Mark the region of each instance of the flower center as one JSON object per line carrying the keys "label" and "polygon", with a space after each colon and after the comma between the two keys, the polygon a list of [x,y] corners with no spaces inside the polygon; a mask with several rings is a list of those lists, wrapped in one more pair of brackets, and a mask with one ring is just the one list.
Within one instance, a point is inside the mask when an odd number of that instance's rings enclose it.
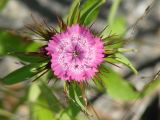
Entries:
{"label": "flower center", "polygon": [[78,57],[80,54],[80,52],[75,50],[75,52],[74,50],[72,54],[74,57]]}
{"label": "flower center", "polygon": [[74,60],[78,61],[76,60],[82,61],[84,57],[84,49],[77,43],[75,43],[73,44],[66,49],[65,48],[66,53],[65,51],[66,54],[67,52],[66,61],[68,57],[69,59],[67,60],[71,61],[69,60]]}

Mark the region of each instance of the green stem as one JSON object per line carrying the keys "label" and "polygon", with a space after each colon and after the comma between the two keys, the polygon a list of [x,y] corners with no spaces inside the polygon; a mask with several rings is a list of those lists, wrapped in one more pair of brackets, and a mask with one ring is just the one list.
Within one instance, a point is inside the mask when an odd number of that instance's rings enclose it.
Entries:
{"label": "green stem", "polygon": [[112,7],[111,7],[108,20],[108,24],[111,25],[112,25],[113,22],[118,8],[121,1],[122,0],[112,0],[113,2]]}

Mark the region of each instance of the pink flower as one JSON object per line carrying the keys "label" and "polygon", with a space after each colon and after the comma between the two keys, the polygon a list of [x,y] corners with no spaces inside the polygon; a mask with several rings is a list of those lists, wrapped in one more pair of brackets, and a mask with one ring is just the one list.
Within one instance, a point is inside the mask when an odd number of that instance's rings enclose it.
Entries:
{"label": "pink flower", "polygon": [[104,50],[103,43],[101,39],[97,37],[94,36],[89,29],[76,24],[77,25],[71,25],[73,26],[67,28],[65,32],[62,32],[55,35],[49,40],[48,47],[46,47],[46,49],[51,57],[51,68],[55,75],[59,78],[63,80],[71,81],[72,80],[78,81],[78,82],[91,79],[95,74],[98,70],[97,68],[103,61],[104,53],[103,55]]}

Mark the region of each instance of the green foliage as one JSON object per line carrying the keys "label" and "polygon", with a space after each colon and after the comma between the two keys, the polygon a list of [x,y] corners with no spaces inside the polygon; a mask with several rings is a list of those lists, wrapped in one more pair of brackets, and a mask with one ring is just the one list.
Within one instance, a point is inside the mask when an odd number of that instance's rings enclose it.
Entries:
{"label": "green foliage", "polygon": [[126,29],[125,25],[125,21],[123,17],[124,16],[118,16],[120,17],[116,17],[114,21],[112,21],[112,24],[110,24],[108,23],[109,26],[108,27],[101,35],[105,37],[106,35],[107,37],[110,33],[111,32],[113,34],[115,34],[120,37],[121,36],[123,35]]}
{"label": "green foliage", "polygon": [[160,86],[160,78],[153,80],[148,84],[145,86],[144,87],[143,91],[141,92],[141,96],[142,98],[152,93],[153,93],[154,90]]}
{"label": "green foliage", "polygon": [[69,25],[74,24],[72,23],[77,23],[80,12],[79,9],[80,4],[80,0],[73,0],[72,4],[69,11],[67,21]]}
{"label": "green foliage", "polygon": [[112,4],[109,14],[107,21],[108,28],[103,31],[101,35],[104,37],[108,36],[110,33],[111,32],[114,34],[121,36],[123,35],[126,29],[125,24],[125,18],[124,20],[123,16],[116,16],[117,11],[119,7],[119,5],[121,1],[122,0],[112,0]]}
{"label": "green foliage", "polygon": [[85,99],[83,95],[82,94],[83,90],[81,89],[79,84],[78,83],[74,83],[75,82],[68,84],[67,82],[66,85],[66,89],[65,87],[68,96],[70,108],[71,108],[70,111],[72,117],[76,117],[74,116],[78,114],[77,113],[81,110],[86,113],[89,114],[90,114],[86,107],[85,103]]}
{"label": "green foliage", "polygon": [[137,71],[129,60],[123,55],[119,53],[115,53],[117,54],[114,54],[107,58],[105,58],[105,62],[106,61],[113,63],[121,63],[127,66],[128,67],[136,74],[139,73]]}
{"label": "green foliage", "polygon": [[58,120],[58,114],[61,113],[63,105],[62,107],[62,105],[55,95],[54,94],[51,88],[47,86],[45,82],[40,81],[40,82],[32,84],[31,88],[30,86],[29,94],[28,98],[31,103],[30,110],[31,108],[31,118],[35,120],[45,120],[43,119],[52,120]]}
{"label": "green foliage", "polygon": [[86,0],[82,6],[80,6],[80,0],[73,0],[72,4],[69,11],[67,21],[69,25],[76,23],[79,21],[81,24],[88,25],[94,21],[97,17],[99,12],[100,6],[105,3],[106,0]]}
{"label": "green foliage", "polygon": [[46,58],[41,55],[41,54],[34,52],[30,52],[26,53],[28,52],[22,53],[24,52],[19,53],[17,52],[16,53],[12,53],[8,54],[19,58],[20,60],[25,61],[31,63],[38,63],[43,62],[48,60],[47,56]]}
{"label": "green foliage", "polygon": [[87,25],[88,25],[95,20],[99,12],[100,6],[105,3],[106,0],[88,0],[82,5],[81,12],[81,19],[80,20],[82,24]]}
{"label": "green foliage", "polygon": [[[36,74],[40,72],[40,70],[43,69],[43,64],[38,63],[40,64],[34,63],[36,64],[30,64],[25,66],[18,69],[6,76],[2,79],[3,83],[8,84],[8,85],[17,83],[27,80],[32,77],[36,75]],[[41,68],[41,69],[37,69],[40,68]]]}
{"label": "green foliage", "polygon": [[126,29],[125,24],[126,23],[124,17],[122,16],[118,16],[120,17],[116,17],[116,19],[112,22],[114,23],[110,25],[109,28],[112,32],[120,36],[121,35],[123,35]]}
{"label": "green foliage", "polygon": [[45,99],[40,97],[41,98],[37,99],[36,103],[32,105],[31,109],[32,107],[32,113],[33,111],[32,115],[33,113],[32,119],[35,120],[57,120],[55,117],[54,113],[52,113],[54,112],[50,110],[48,105]]}
{"label": "green foliage", "polygon": [[116,16],[117,10],[119,7],[119,3],[120,5],[121,0],[112,0],[112,6],[109,13],[108,20],[109,25],[110,25],[114,24],[115,16]]}
{"label": "green foliage", "polygon": [[134,100],[138,98],[139,98],[140,93],[137,91],[135,89],[131,84],[122,78],[119,74],[115,72],[105,65],[100,66],[102,67],[100,78],[101,78],[107,90],[107,91],[111,97],[112,96],[114,99],[119,100],[117,99],[122,100]]}
{"label": "green foliage", "polygon": [[[33,41],[27,39],[27,38],[20,36],[19,36],[16,34],[11,33],[6,31],[0,30],[0,55],[5,55],[11,53],[22,52],[26,52],[35,51],[42,45],[38,43],[34,43]],[[15,53],[14,55],[16,55]]]}
{"label": "green foliage", "polygon": [[61,114],[61,117],[60,115],[59,120],[76,120],[76,118],[72,117],[71,118],[68,114],[68,110],[64,110]]}
{"label": "green foliage", "polygon": [[29,41],[21,39],[22,38],[16,35],[10,34],[12,33],[6,32],[1,30],[0,33],[0,55],[4,55],[10,52],[20,52],[25,51],[25,50],[30,43]]}

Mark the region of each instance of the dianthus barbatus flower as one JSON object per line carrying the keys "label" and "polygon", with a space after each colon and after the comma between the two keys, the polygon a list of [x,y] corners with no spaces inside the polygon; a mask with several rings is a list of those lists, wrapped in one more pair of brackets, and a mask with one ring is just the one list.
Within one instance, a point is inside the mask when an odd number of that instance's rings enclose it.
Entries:
{"label": "dianthus barbatus flower", "polygon": [[72,81],[79,81],[77,82],[88,80],[92,78],[98,70],[97,69],[98,65],[103,62],[104,53],[104,49],[102,40],[99,38],[93,35],[91,31],[87,28],[78,24],[73,24],[75,25],[69,26],[67,27],[66,31],[59,33],[55,34],[57,35],[52,36],[48,43],[48,47],[46,47],[46,49],[51,57],[51,68],[55,75],[59,78],[63,80]]}

